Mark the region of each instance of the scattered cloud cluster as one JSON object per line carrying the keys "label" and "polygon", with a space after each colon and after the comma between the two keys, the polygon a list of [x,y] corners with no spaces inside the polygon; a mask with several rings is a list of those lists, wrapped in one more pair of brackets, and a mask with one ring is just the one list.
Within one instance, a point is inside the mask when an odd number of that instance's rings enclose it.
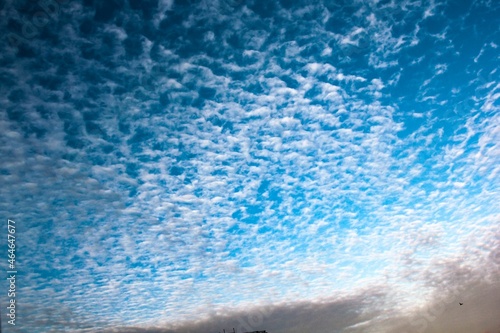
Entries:
{"label": "scattered cloud cluster", "polygon": [[[326,1],[317,2],[221,0],[217,1],[46,1],[34,2],[7,1],[2,7],[0,59],[0,126],[1,176],[0,210],[3,217],[18,221],[20,332],[89,332],[97,329],[112,332],[189,332],[267,329],[269,333],[306,331],[395,332],[499,331],[493,308],[498,309],[500,250],[499,172],[500,128],[498,64],[498,3],[479,1],[459,5],[452,1]],[[466,308],[456,308],[456,301],[465,297]]]}

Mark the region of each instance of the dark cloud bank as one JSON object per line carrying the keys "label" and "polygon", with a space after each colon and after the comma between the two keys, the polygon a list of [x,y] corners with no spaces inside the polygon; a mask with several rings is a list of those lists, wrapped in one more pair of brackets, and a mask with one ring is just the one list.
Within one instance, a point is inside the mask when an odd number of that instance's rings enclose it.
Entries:
{"label": "dark cloud bank", "polygon": [[[382,285],[346,298],[321,303],[307,302],[256,309],[224,315],[217,315],[203,321],[182,324],[176,327],[168,328],[157,327],[153,328],[145,328],[131,327],[107,329],[105,333],[172,333],[176,332],[200,333],[231,332],[235,328],[237,332],[265,330],[269,333],[288,333],[311,332],[320,333],[335,332],[358,333],[378,332],[397,333],[469,333],[473,332],[484,333],[500,333],[500,266],[490,266],[483,271],[461,267],[459,263],[449,263],[443,267],[441,274],[442,281],[435,283],[431,280],[426,282],[430,285],[436,285],[431,298],[425,305],[410,311],[392,308],[387,296],[391,291]],[[498,254],[500,250],[498,246],[492,255]],[[494,260],[487,265],[495,265]],[[422,300],[415,299],[416,304]],[[433,275],[427,272],[429,278]]]}

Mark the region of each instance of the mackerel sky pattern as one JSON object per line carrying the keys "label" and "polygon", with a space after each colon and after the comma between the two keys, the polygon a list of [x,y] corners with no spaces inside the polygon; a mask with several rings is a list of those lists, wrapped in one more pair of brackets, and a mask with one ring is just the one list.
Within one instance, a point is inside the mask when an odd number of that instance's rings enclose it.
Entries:
{"label": "mackerel sky pattern", "polygon": [[[0,38],[0,217],[17,221],[18,305],[16,332],[217,332],[238,327],[239,331],[267,329],[269,333],[316,331],[321,332],[406,332],[498,332],[500,323],[493,309],[500,309],[500,127],[499,98],[500,2],[480,0],[377,0],[297,0],[145,0],[46,0],[34,1],[8,0],[1,3]],[[447,310],[426,318],[420,311],[433,304],[445,304]],[[461,296],[469,300],[458,310],[454,308]],[[2,314],[7,304],[1,289]]]}

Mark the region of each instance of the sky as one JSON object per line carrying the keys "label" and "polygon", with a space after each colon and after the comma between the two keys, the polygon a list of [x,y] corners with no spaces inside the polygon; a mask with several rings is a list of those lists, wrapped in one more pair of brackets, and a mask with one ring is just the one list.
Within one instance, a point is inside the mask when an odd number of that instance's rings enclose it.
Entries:
{"label": "sky", "polygon": [[16,221],[16,326],[7,323],[8,280],[0,284],[1,323],[5,332],[206,333],[265,330],[269,333],[396,333],[499,333],[500,317],[500,2],[492,0],[294,0],[45,0],[35,1],[7,0],[0,3],[0,214],[3,231],[1,270],[7,275],[7,219]]}

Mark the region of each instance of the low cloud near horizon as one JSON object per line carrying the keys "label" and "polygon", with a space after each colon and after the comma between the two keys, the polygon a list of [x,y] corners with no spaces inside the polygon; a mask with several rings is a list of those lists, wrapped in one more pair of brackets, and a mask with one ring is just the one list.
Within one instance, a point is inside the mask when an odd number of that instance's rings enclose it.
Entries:
{"label": "low cloud near horizon", "polygon": [[482,266],[474,268],[468,267],[460,260],[444,263],[423,273],[428,278],[423,280],[432,291],[422,299],[415,297],[415,303],[424,304],[406,309],[396,306],[397,295],[392,294],[390,286],[381,284],[344,297],[325,299],[320,302],[301,302],[272,306],[266,306],[230,313],[213,315],[208,319],[180,324],[175,327],[165,328],[160,327],[144,328],[125,327],[106,330],[106,333],[211,333],[223,332],[230,333],[235,329],[237,333],[265,330],[269,333],[301,333],[305,332],[324,333],[338,332],[355,333],[466,333],[474,332],[487,333],[500,333],[500,232],[491,235],[485,242],[493,246],[487,261],[482,262]]}

